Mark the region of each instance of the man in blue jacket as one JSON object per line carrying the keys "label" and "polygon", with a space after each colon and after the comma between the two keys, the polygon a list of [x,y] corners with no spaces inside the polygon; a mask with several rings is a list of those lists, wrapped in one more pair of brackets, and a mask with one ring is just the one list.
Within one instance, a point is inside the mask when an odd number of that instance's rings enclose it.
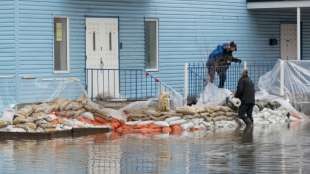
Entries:
{"label": "man in blue jacket", "polygon": [[223,45],[218,45],[217,48],[212,51],[212,52],[209,56],[207,63],[209,79],[209,80],[212,84],[214,81],[215,75],[215,71],[219,76],[219,80],[220,80],[218,88],[224,88],[224,86],[226,79],[226,74],[231,62],[241,63],[241,60],[237,58],[233,57],[233,52],[237,50],[237,46],[234,41],[230,41],[232,42],[221,44]]}

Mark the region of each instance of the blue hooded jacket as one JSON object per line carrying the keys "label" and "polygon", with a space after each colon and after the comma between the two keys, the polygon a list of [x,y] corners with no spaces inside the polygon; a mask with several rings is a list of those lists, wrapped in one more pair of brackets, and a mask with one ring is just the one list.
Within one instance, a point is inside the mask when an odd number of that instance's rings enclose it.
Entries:
{"label": "blue hooded jacket", "polygon": [[232,52],[224,50],[229,47],[229,43],[225,43],[221,45],[216,46],[218,47],[212,51],[208,58],[208,60],[207,65],[209,66],[213,66],[215,63],[216,62],[223,58],[223,57],[228,56],[232,56]]}

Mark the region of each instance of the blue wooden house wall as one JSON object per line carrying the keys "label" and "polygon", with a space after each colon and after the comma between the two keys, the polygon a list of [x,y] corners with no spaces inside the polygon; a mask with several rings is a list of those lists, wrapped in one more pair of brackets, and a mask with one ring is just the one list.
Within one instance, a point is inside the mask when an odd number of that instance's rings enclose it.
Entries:
{"label": "blue wooden house wall", "polygon": [[[154,73],[156,76],[179,91],[183,93],[184,63],[188,62],[205,61],[211,50],[217,45],[225,41],[234,40],[238,43],[238,51],[237,56],[244,60],[261,62],[274,61],[280,57],[280,45],[270,46],[267,41],[271,38],[280,39],[280,24],[284,22],[296,22],[296,12],[288,10],[265,10],[249,11],[246,7],[246,0],[143,0],[20,0],[0,0],[0,74],[16,74],[16,84],[12,83],[10,89],[18,95],[19,100],[33,97],[32,85],[25,84],[19,77],[30,75],[37,77],[54,77],[73,76],[85,81],[85,16],[92,16],[100,17],[115,16],[119,17],[119,36],[123,47],[120,51],[120,68],[144,68],[144,18],[149,17],[159,18],[159,72]],[[68,16],[70,24],[70,73],[64,74],[53,74],[53,20],[54,16]],[[303,29],[303,58],[310,59],[310,13],[303,9],[302,13]]]}

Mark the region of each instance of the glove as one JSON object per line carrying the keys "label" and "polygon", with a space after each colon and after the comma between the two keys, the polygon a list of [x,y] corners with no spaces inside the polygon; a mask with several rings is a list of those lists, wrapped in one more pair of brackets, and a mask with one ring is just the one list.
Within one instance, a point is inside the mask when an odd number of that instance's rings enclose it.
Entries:
{"label": "glove", "polygon": [[233,58],[232,62],[239,63],[240,64],[242,62],[241,59],[235,58]]}

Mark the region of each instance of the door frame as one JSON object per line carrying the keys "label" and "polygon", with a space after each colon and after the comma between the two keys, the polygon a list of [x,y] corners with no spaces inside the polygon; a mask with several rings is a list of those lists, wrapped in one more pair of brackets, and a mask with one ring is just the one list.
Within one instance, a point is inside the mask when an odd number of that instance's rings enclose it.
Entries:
{"label": "door frame", "polygon": [[[281,34],[281,28],[282,24],[294,24],[298,25],[297,24],[296,22],[288,21],[281,21],[279,27],[279,42],[277,43],[280,43],[279,46],[279,50],[280,50],[279,54],[279,58],[282,59],[281,55],[281,39],[282,41]],[[301,51],[301,60],[303,60],[303,43],[304,45],[303,40],[303,23],[301,20],[301,30],[300,28],[301,32],[300,30],[301,34],[301,43],[300,47]],[[296,29],[297,31],[297,26]],[[297,34],[296,37],[297,39]]]}
{"label": "door frame", "polygon": [[[84,42],[85,40],[84,49],[85,47],[84,54],[84,64],[85,84],[85,89],[87,90],[88,87],[87,82],[87,62],[86,39],[87,35],[86,34],[86,19],[89,18],[108,18],[117,19],[118,25],[118,31],[117,29],[118,35],[118,67],[119,71],[120,69],[120,48],[121,50],[120,43],[120,17],[118,16],[99,16],[85,15],[84,18]],[[119,91],[120,89],[120,74],[119,72]]]}

